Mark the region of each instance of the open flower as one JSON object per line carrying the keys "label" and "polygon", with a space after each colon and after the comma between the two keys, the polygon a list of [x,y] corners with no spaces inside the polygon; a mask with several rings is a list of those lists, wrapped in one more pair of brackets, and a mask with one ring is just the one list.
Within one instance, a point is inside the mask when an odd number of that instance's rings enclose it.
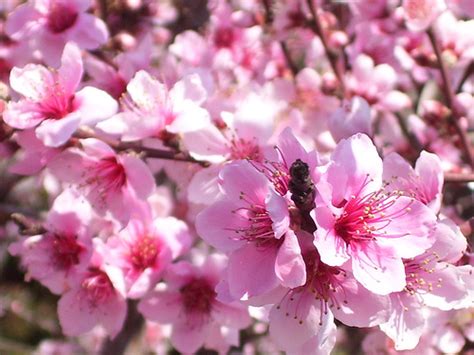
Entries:
{"label": "open flower", "polygon": [[40,51],[46,63],[53,66],[57,65],[65,45],[69,41],[76,42],[81,49],[95,49],[108,40],[108,31],[104,22],[98,18],[86,12],[91,6],[91,0],[31,0],[18,7],[9,15],[6,25],[6,32],[13,39],[19,41],[30,40],[33,46]]}
{"label": "open flower", "polygon": [[77,148],[71,148],[58,155],[48,166],[60,180],[72,184],[79,193],[83,194],[91,204],[95,211],[102,215],[109,211],[119,221],[123,224],[127,223],[134,208],[136,198],[143,199],[147,198],[154,190],[154,179],[147,165],[139,158],[130,154],[119,155],[105,143],[96,139],[90,138],[81,140],[82,150]]}
{"label": "open flower", "polygon": [[171,342],[176,349],[184,353],[194,353],[202,346],[213,349],[213,344],[223,343],[227,345],[227,349],[217,349],[226,352],[230,345],[238,345],[228,340],[234,337],[225,337],[226,332],[235,333],[251,324],[246,308],[238,304],[225,304],[216,299],[215,287],[223,275],[225,264],[225,258],[217,255],[210,255],[200,267],[191,264],[187,262],[180,262],[171,266],[165,277],[167,287],[163,290],[158,290],[152,293],[139,303],[139,311],[148,319],[162,323],[172,323]]}
{"label": "open flower", "polygon": [[430,306],[444,311],[469,307],[474,303],[470,294],[472,288],[464,282],[463,277],[466,272],[470,272],[472,277],[473,267],[469,265],[459,267],[454,265],[462,256],[467,246],[466,240],[457,227],[451,221],[447,220],[439,223],[434,235],[436,242],[430,249],[415,258],[404,260],[406,275],[406,286],[404,290],[390,295],[392,301],[391,314],[387,322],[379,326],[395,343],[395,350],[411,349],[416,346],[425,328],[426,318],[423,311],[423,306]]}
{"label": "open flower", "polygon": [[[47,230],[44,234],[29,237],[10,245],[9,250],[12,255],[21,256],[22,263],[27,269],[27,278],[33,278],[49,288],[53,293],[60,294],[68,288],[73,278],[80,272],[87,268],[92,252],[92,236],[90,230],[87,226],[90,221],[91,215],[90,207],[82,199],[67,190],[57,197],[48,216],[45,226]],[[76,204],[81,204],[81,209],[75,209]]]}
{"label": "open flower", "polygon": [[94,253],[89,266],[84,272],[77,276],[75,283],[62,296],[58,304],[58,310],[59,320],[64,334],[71,336],[76,336],[84,333],[92,329],[97,325],[101,325],[106,330],[110,337],[115,337],[122,327],[127,313],[127,305],[125,297],[125,284],[123,276],[120,269],[107,264],[104,258],[104,252],[103,243],[95,238]]}
{"label": "open flower", "polygon": [[80,49],[75,44],[68,44],[64,50],[61,67],[57,71],[40,65],[29,64],[22,68],[13,68],[10,75],[10,84],[13,89],[24,97],[16,102],[10,101],[3,117],[5,122],[12,127],[20,129],[27,129],[35,127],[36,136],[48,147],[57,147],[65,144],[81,124],[94,124],[113,115],[117,109],[117,102],[105,92],[92,87],[86,87],[76,93],[82,77],[83,69]]}
{"label": "open flower", "polygon": [[275,192],[266,177],[246,161],[238,161],[225,166],[220,173],[221,187],[225,197],[207,208],[197,216],[196,225],[199,235],[207,242],[223,252],[230,252],[228,271],[230,293],[236,300],[245,297],[253,297],[271,290],[281,283],[290,287],[297,287],[305,282],[305,270],[296,235],[289,228],[290,219],[286,199]]}
{"label": "open flower", "polygon": [[[352,274],[339,267],[330,266],[322,263],[318,252],[310,242],[303,249],[303,253],[306,267],[307,279],[305,284],[299,287],[282,291],[283,295],[274,305],[269,315],[270,327],[270,335],[283,350],[294,353],[304,353],[313,352],[318,348],[320,354],[329,354],[335,343],[335,329],[334,318],[349,326],[362,327],[368,327],[383,323],[388,317],[389,300],[387,296],[380,296],[367,290],[355,280]],[[309,241],[312,236],[304,234],[301,239]]]}
{"label": "open flower", "polygon": [[382,182],[382,170],[383,164],[372,141],[365,135],[359,134],[340,142],[331,157],[331,161],[317,186],[319,194],[315,216],[318,228],[315,234],[315,244],[321,254],[321,261],[332,266],[340,266],[349,261],[355,277],[363,286],[378,294],[387,294],[402,290],[406,285],[404,265],[401,258],[411,258],[421,254],[434,243],[430,235],[436,221],[436,215],[426,206],[412,197],[406,196],[399,190],[388,191]]}
{"label": "open flower", "polygon": [[134,213],[126,228],[120,231],[118,235],[107,239],[107,248],[110,255],[110,262],[122,269],[125,279],[128,298],[139,298],[156,285],[163,273],[173,260],[180,256],[190,247],[191,239],[188,229],[185,223],[173,217],[152,219],[150,211],[147,206]]}
{"label": "open flower", "polygon": [[102,122],[99,127],[109,133],[120,134],[125,141],[132,141],[150,137],[161,138],[166,132],[174,134],[188,132],[202,128],[211,123],[209,113],[200,105],[205,101],[207,94],[199,76],[195,74],[188,75],[173,86],[170,90],[163,84],[145,71],[139,70],[127,86],[127,93],[121,101],[123,111],[109,120]]}

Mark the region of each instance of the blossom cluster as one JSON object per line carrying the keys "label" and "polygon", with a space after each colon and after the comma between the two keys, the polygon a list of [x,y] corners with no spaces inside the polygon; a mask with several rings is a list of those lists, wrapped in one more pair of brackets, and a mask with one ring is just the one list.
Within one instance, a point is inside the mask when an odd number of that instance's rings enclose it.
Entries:
{"label": "blossom cluster", "polygon": [[[0,226],[0,240],[19,264],[26,281],[36,281],[57,297],[57,319],[67,342],[50,339],[39,344],[37,353],[122,353],[129,340],[140,333],[146,348],[162,354],[173,348],[186,355],[204,348],[226,354],[232,349],[248,353],[328,354],[339,347],[367,353],[457,353],[474,349],[474,258],[469,240],[472,232],[474,85],[474,2],[451,0],[383,0],[342,2],[313,0],[160,1],[146,0],[9,0],[0,5],[0,112],[0,155],[12,221]],[[43,198],[43,206],[28,208],[32,197]],[[360,335],[358,345],[346,336],[352,331]]]}

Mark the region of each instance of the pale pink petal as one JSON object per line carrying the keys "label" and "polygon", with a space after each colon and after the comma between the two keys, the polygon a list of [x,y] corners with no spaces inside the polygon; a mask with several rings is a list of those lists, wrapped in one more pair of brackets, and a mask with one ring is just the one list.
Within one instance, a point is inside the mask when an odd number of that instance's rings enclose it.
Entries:
{"label": "pale pink petal", "polygon": [[76,336],[84,333],[92,329],[98,322],[95,312],[90,308],[85,295],[80,293],[80,290],[73,289],[65,293],[58,302],[58,315],[62,330],[65,335],[72,336]]}
{"label": "pale pink petal", "polygon": [[81,115],[81,124],[92,125],[100,121],[111,117],[118,111],[118,103],[106,92],[93,87],[85,87],[74,95],[74,103],[76,104]]}
{"label": "pale pink petal", "polygon": [[203,85],[201,78],[198,74],[191,74],[186,76],[181,80],[176,83],[170,91],[170,96],[174,102],[178,103],[188,99],[198,105],[202,104],[206,100],[207,96],[207,92]]}
{"label": "pale pink petal", "polygon": [[246,327],[251,324],[251,319],[247,311],[246,307],[239,304],[237,305],[233,305],[217,302],[213,305],[212,312],[212,318],[220,324],[228,327],[237,328],[241,329]]}
{"label": "pale pink petal", "polygon": [[411,100],[408,95],[400,91],[392,90],[383,96],[381,100],[380,99],[380,104],[386,109],[394,112],[409,108],[412,104]]}
{"label": "pale pink petal", "polygon": [[344,170],[349,177],[346,188],[333,183],[333,186],[338,186],[341,190],[345,191],[345,196],[347,201],[353,195],[364,195],[364,192],[373,191],[377,190],[382,184],[382,178],[383,164],[375,146],[369,137],[364,134],[356,134],[348,139],[340,141],[331,157],[332,160]]}
{"label": "pale pink petal", "polygon": [[58,147],[64,144],[68,141],[79,126],[81,119],[77,113],[73,112],[67,116],[57,120],[51,119],[46,120],[41,123],[36,129],[36,135],[46,146],[51,147]]}
{"label": "pale pink petal", "polygon": [[183,311],[180,297],[178,293],[164,292],[154,292],[139,302],[138,309],[146,318],[156,322],[165,323],[173,323],[178,319]]}
{"label": "pale pink petal", "polygon": [[415,169],[416,172],[420,177],[427,193],[431,199],[428,206],[434,210],[432,211],[438,212],[441,204],[442,194],[441,196],[444,180],[444,176],[441,161],[437,155],[424,151],[422,151],[416,162]]}
{"label": "pale pink petal", "polygon": [[71,96],[75,93],[76,89],[79,85],[82,78],[83,72],[83,67],[82,62],[81,53],[80,49],[74,43],[69,43],[65,46],[61,60],[61,66],[59,70],[59,75],[60,81],[65,92],[64,95],[67,96]]}
{"label": "pale pink petal", "polygon": [[42,112],[38,108],[37,103],[27,100],[21,100],[17,102],[9,101],[7,108],[3,114],[3,121],[12,127],[20,129],[26,129],[31,128],[36,126],[46,118]]}
{"label": "pale pink petal", "polygon": [[219,130],[213,125],[206,125],[203,129],[191,132],[187,132],[183,134],[183,143],[186,148],[193,157],[198,160],[205,160],[214,163],[222,163],[230,152],[227,141]]}
{"label": "pale pink petal", "polygon": [[206,339],[211,328],[211,323],[202,322],[199,326],[191,326],[185,323],[175,324],[172,329],[171,340],[172,345],[179,351],[186,354],[191,354],[196,352],[204,343]]}
{"label": "pale pink petal", "polygon": [[412,258],[421,254],[434,244],[434,239],[431,235],[435,228],[437,218],[433,211],[421,202],[402,196],[393,201],[393,205],[384,211],[387,216],[393,215],[396,216],[388,225],[386,221],[378,223],[373,223],[373,226],[383,228],[385,238],[379,238],[379,244],[389,246],[395,250],[398,256],[405,258]]}
{"label": "pale pink petal", "polygon": [[285,198],[281,196],[273,190],[271,190],[266,200],[266,209],[272,221],[272,228],[275,234],[275,238],[279,239],[289,230],[290,222],[290,218],[288,210],[288,204]]}
{"label": "pale pink petal", "polygon": [[237,231],[248,227],[248,222],[246,218],[240,218],[235,214],[231,212],[237,210],[242,206],[236,203],[227,201],[218,201],[201,212],[196,218],[196,229],[199,236],[212,246],[221,251],[226,252],[232,251],[241,247],[243,243],[239,238]]}
{"label": "pale pink petal", "polygon": [[213,203],[222,198],[223,194],[219,189],[218,182],[218,175],[222,167],[218,165],[214,165],[203,169],[197,172],[193,177],[188,187],[188,194],[187,194],[189,201],[193,203],[209,205]]}
{"label": "pale pink petal", "polygon": [[22,40],[26,37],[32,34],[39,29],[40,25],[39,19],[41,18],[41,14],[34,8],[31,3],[26,3],[17,7],[7,18],[5,26],[5,31],[8,36],[15,40]]}
{"label": "pale pink petal", "polygon": [[332,213],[328,208],[322,207],[316,209],[314,214],[319,227],[315,233],[314,244],[319,252],[323,263],[333,266],[339,266],[345,263],[350,258],[347,245],[343,239],[335,234],[333,227],[335,219]]}
{"label": "pale pink petal", "polygon": [[297,350],[318,333],[323,323],[324,318],[332,316],[322,313],[319,300],[315,302],[313,294],[306,292],[296,297],[300,297],[291,302],[288,295],[277,305],[273,306],[269,316],[270,327],[269,329],[272,340],[277,344],[279,348],[288,351]]}
{"label": "pale pink petal", "polygon": [[50,89],[54,87],[55,79],[51,72],[44,66],[33,64],[29,64],[22,68],[18,68],[16,67],[11,70],[10,77],[10,85],[12,89],[21,94],[27,98],[35,101],[39,101],[47,95]]}
{"label": "pale pink petal", "polygon": [[392,299],[392,313],[387,323],[380,325],[380,329],[395,342],[395,350],[407,350],[412,349],[418,344],[420,336],[422,335],[425,323],[425,320],[422,313],[422,306],[418,302],[417,297],[409,296],[406,292],[393,294],[391,297]]}
{"label": "pale pink petal", "polygon": [[466,342],[462,333],[451,324],[447,324],[442,326],[437,330],[436,345],[441,352],[445,354],[456,354],[461,352]]}
{"label": "pale pink petal", "polygon": [[435,230],[433,234],[434,243],[430,249],[430,252],[436,253],[441,260],[452,263],[456,263],[463,256],[467,246],[467,240],[457,225],[451,219],[445,219],[438,222]]}
{"label": "pale pink petal", "polygon": [[231,294],[235,299],[248,298],[262,294],[269,291],[278,285],[278,280],[275,271],[275,265],[278,249],[276,246],[267,246],[264,248],[258,248],[252,242],[231,253],[229,258],[228,271],[228,277],[230,290]]}
{"label": "pale pink petal", "polygon": [[126,173],[127,181],[129,185],[137,195],[137,197],[144,199],[148,197],[153,191],[155,187],[155,181],[149,167],[140,159],[136,157],[130,155],[120,156],[120,161],[124,168]]}
{"label": "pale pink petal", "polygon": [[337,306],[331,309],[336,319],[349,326],[356,327],[371,327],[378,325],[387,321],[389,316],[390,302],[388,296],[381,296],[367,290],[354,279],[347,276],[340,285],[333,297],[337,300]]}
{"label": "pale pink petal", "polygon": [[204,128],[211,123],[209,112],[205,109],[197,105],[193,101],[187,100],[179,103],[179,111],[178,115],[171,124],[167,126],[167,130],[172,133],[184,133],[199,130]]}
{"label": "pale pink petal", "polygon": [[108,29],[104,22],[100,19],[92,15],[86,13],[82,13],[78,18],[75,28],[74,33],[71,34],[71,39],[78,44],[81,48],[88,49],[95,49],[106,42],[109,36]]}
{"label": "pale pink petal", "polygon": [[155,229],[160,236],[165,240],[167,245],[170,250],[172,259],[175,259],[189,251],[191,247],[193,240],[190,234],[188,227],[184,222],[173,217],[168,217],[164,218],[159,218],[155,219],[154,223]]}
{"label": "pale pink petal", "polygon": [[264,202],[269,190],[269,183],[265,176],[262,174],[247,161],[237,161],[227,165],[220,171],[219,178],[221,182],[220,186],[228,198],[237,201],[244,195],[246,199],[256,203]]}
{"label": "pale pink petal", "polygon": [[373,292],[380,295],[386,295],[393,292],[397,292],[403,290],[406,285],[405,274],[405,268],[403,263],[399,256],[394,251],[387,248],[382,248],[375,242],[370,241],[363,243],[355,243],[351,245],[352,265],[353,272],[355,277],[364,287]]}
{"label": "pale pink petal", "polygon": [[457,308],[469,297],[469,295],[465,285],[461,281],[461,275],[458,270],[458,268],[450,264],[444,263],[437,263],[432,273],[426,273],[423,275],[423,279],[428,285],[432,285],[428,292],[423,293],[422,297],[427,306],[437,308],[445,311]]}
{"label": "pale pink petal", "polygon": [[275,273],[283,286],[290,288],[295,288],[304,285],[306,281],[306,267],[301,252],[297,236],[290,229],[284,236],[283,242],[278,251],[275,266]]}
{"label": "pale pink petal", "polygon": [[352,98],[350,102],[343,102],[341,107],[334,112],[329,118],[328,124],[330,132],[337,142],[343,139],[348,138],[354,134],[359,133],[364,133],[370,136],[372,135],[372,123],[370,107],[367,102],[362,98],[357,96]]}
{"label": "pale pink petal", "polygon": [[98,315],[100,318],[100,322],[104,327],[111,338],[114,338],[119,332],[122,328],[127,314],[127,304],[125,299],[120,295],[117,294],[112,296],[103,304],[97,309]]}

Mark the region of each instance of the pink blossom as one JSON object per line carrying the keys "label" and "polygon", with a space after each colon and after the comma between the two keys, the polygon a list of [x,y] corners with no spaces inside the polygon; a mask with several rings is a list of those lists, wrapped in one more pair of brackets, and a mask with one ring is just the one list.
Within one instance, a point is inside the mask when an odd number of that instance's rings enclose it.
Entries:
{"label": "pink blossom", "polygon": [[403,8],[407,26],[409,30],[414,31],[423,31],[427,29],[433,22],[446,8],[446,4],[444,0],[403,0]]}
{"label": "pink blossom", "polygon": [[[12,255],[20,256],[23,265],[27,270],[27,279],[35,279],[50,289],[52,293],[60,294],[70,287],[71,281],[80,272],[87,268],[92,252],[92,237],[90,229],[86,226],[90,222],[91,216],[90,207],[69,191],[66,190],[56,199],[48,216],[45,227],[47,231],[43,234],[26,238],[10,245],[9,250]],[[82,208],[78,211],[72,206],[82,203]]]}
{"label": "pink blossom", "polygon": [[373,59],[364,54],[360,54],[354,61],[352,74],[347,78],[346,83],[350,92],[365,99],[370,105],[376,108],[384,109],[390,111],[397,111],[409,107],[411,104],[410,98],[404,93],[394,89],[397,82],[397,74],[393,68],[387,64],[383,64],[375,65]]}
{"label": "pink blossom", "polygon": [[[316,348],[321,348],[323,354],[329,354],[335,341],[330,342],[331,333],[335,330],[334,317],[346,325],[360,327],[374,326],[387,320],[389,301],[387,297],[374,294],[361,286],[350,273],[338,267],[329,266],[321,262],[318,252],[313,247],[309,246],[304,248],[303,252],[307,273],[306,283],[299,287],[287,290],[283,297],[273,307],[270,313],[270,334],[276,343],[285,351],[300,353]],[[326,341],[332,343],[332,346],[324,346]],[[305,240],[309,240],[310,235],[304,235]]]}
{"label": "pink blossom", "polygon": [[[436,241],[434,245],[424,253],[411,259],[404,260],[406,276],[406,285],[404,291],[391,294],[392,304],[392,313],[387,323],[381,325],[381,329],[395,342],[395,350],[413,349],[417,344],[425,326],[425,317],[423,313],[423,306],[425,305],[443,310],[459,309],[472,305],[469,294],[469,286],[463,282],[463,275],[466,267],[457,267],[452,264],[458,261],[462,256],[467,246],[466,240],[457,227],[451,221],[441,221],[437,226],[434,236]],[[472,271],[473,267],[467,266]]]}
{"label": "pink blossom", "polygon": [[206,99],[207,93],[198,74],[193,74],[176,83],[170,90],[162,83],[141,69],[127,85],[127,94],[121,101],[123,111],[109,120],[101,123],[99,127],[106,132],[121,135],[123,140],[130,141],[151,137],[162,138],[165,133],[177,134],[201,129],[210,123],[209,113],[201,105]]}
{"label": "pink blossom", "polygon": [[328,122],[330,131],[336,141],[346,138],[348,138],[354,134],[359,133],[364,133],[370,136],[372,135],[372,123],[370,107],[364,99],[359,97],[354,97],[348,102],[343,102],[342,107],[336,110],[330,117]]}
{"label": "pink blossom", "polygon": [[32,175],[37,173],[47,165],[60,151],[58,148],[53,148],[45,146],[41,140],[37,138],[34,129],[27,129],[22,131],[18,131],[16,134],[16,141],[23,149],[23,155],[15,163],[10,166],[9,171],[16,174],[27,175]]}
{"label": "pink blossom", "polygon": [[289,228],[289,217],[287,203],[285,199],[274,191],[266,177],[255,169],[252,165],[245,161],[238,161],[230,164],[223,168],[219,176],[224,195],[224,199],[218,201],[206,209],[197,216],[196,227],[199,234],[205,241],[220,250],[226,252],[231,252],[229,260],[228,272],[230,292],[234,298],[251,297],[267,292],[274,288],[280,283],[297,286],[304,283],[305,271],[296,235]]}
{"label": "pink blossom", "polygon": [[118,235],[108,239],[106,245],[110,254],[111,263],[121,268],[124,274],[128,298],[140,298],[158,282],[162,274],[171,263],[171,261],[182,255],[190,247],[191,239],[185,223],[173,217],[151,219],[151,212],[142,208],[132,218],[125,229],[121,230]]}
{"label": "pink blossom", "polygon": [[411,197],[404,196],[401,191],[387,191],[382,184],[382,170],[383,164],[374,145],[368,137],[362,134],[358,134],[348,139],[341,141],[331,157],[331,161],[317,186],[321,200],[317,205],[315,216],[318,228],[315,234],[315,244],[321,254],[321,261],[332,266],[339,266],[349,261],[355,277],[363,286],[378,294],[386,294],[402,290],[406,285],[404,268],[402,258],[410,258],[421,254],[434,243],[430,235],[436,220],[435,214],[423,204]]}
{"label": "pink blossom", "polygon": [[108,40],[108,31],[104,22],[98,18],[86,12],[91,6],[91,0],[29,0],[28,2],[18,7],[9,15],[6,25],[6,32],[13,39],[19,41],[30,40],[34,48],[40,51],[46,63],[54,66],[58,64],[61,54],[67,42],[73,41],[82,49],[95,49]]}
{"label": "pink blossom", "polygon": [[22,129],[27,129],[35,127],[36,136],[48,147],[57,147],[66,143],[81,124],[94,124],[113,115],[117,109],[117,103],[107,93],[92,87],[86,87],[76,93],[76,90],[80,83],[83,70],[80,50],[74,44],[69,44],[65,47],[62,59],[62,65],[58,71],[34,64],[29,64],[23,68],[13,68],[10,77],[10,84],[15,91],[21,94],[24,98],[16,102],[10,101],[4,114],[4,119],[6,123],[15,128]]}
{"label": "pink blossom", "polygon": [[78,148],[71,148],[58,155],[48,166],[59,179],[74,186],[77,191],[85,196],[96,212],[103,216],[108,211],[123,224],[127,223],[134,208],[136,198],[142,199],[147,198],[154,190],[154,180],[149,169],[145,163],[137,157],[131,154],[118,154],[105,143],[96,139],[91,138],[81,140],[82,150]]}
{"label": "pink blossom", "polygon": [[90,265],[82,274],[77,276],[76,283],[71,288],[64,293],[58,303],[58,314],[63,333],[69,336],[76,336],[84,333],[90,330],[97,325],[101,325],[107,332],[111,338],[115,337],[122,327],[125,320],[127,309],[127,304],[125,298],[125,284],[123,276],[120,269],[106,264],[104,257],[103,245],[99,240],[95,239],[95,250]]}
{"label": "pink blossom", "polygon": [[422,150],[417,161],[414,170],[402,157],[396,153],[391,153],[384,158],[383,165],[383,177],[385,181],[389,182],[386,189],[403,191],[429,207],[436,213],[439,212],[442,198],[442,190],[444,179],[443,171],[441,165],[441,161],[437,155]]}
{"label": "pink blossom", "polygon": [[172,324],[171,343],[179,351],[185,353],[193,353],[203,346],[211,349],[215,348],[213,344],[224,341],[228,350],[229,345],[238,345],[233,341],[229,342],[225,335],[225,328],[233,332],[248,326],[251,321],[245,308],[237,303],[225,304],[216,299],[215,287],[223,275],[225,264],[225,258],[217,255],[211,255],[199,267],[183,261],[173,265],[165,275],[166,289],[155,291],[140,302],[139,309],[147,319],[167,324]]}

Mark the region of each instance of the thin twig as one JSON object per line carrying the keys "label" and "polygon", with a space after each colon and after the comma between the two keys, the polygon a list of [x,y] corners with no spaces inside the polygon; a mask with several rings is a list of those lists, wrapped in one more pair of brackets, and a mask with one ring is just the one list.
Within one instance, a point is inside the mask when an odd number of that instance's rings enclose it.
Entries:
{"label": "thin twig", "polygon": [[447,69],[443,60],[441,50],[434,31],[431,27],[427,32],[438,62],[438,66],[441,74],[443,86],[442,88],[447,104],[453,113],[450,117],[450,120],[454,127],[460,139],[461,145],[468,162],[472,169],[474,169],[474,156],[470,146],[468,137],[464,129],[462,128],[460,123],[461,115],[458,111],[455,98],[455,94],[451,86],[448,75]]}
{"label": "thin twig", "polygon": [[17,224],[22,235],[38,235],[43,234],[47,232],[46,228],[41,224],[32,220],[24,215],[19,213],[13,213],[10,217],[12,221],[13,221]]}
{"label": "thin twig", "polygon": [[449,172],[451,173],[444,173],[444,179],[445,183],[465,183],[474,182],[474,173],[465,174],[461,173],[455,173]]}
{"label": "thin twig", "polygon": [[338,56],[330,49],[328,44],[321,24],[314,5],[313,0],[306,0],[312,17],[312,21],[310,21],[310,26],[314,33],[320,38],[327,57],[333,71],[335,75],[339,82],[343,92],[345,92],[345,84],[343,78],[343,74],[339,65],[338,64]]}
{"label": "thin twig", "polygon": [[457,93],[461,92],[462,88],[462,87],[466,81],[470,76],[474,74],[474,60],[471,60],[471,61],[464,73],[457,87],[456,91]]}
{"label": "thin twig", "polygon": [[422,151],[423,149],[423,145],[418,138],[414,132],[412,132],[404,117],[401,114],[397,113],[395,115],[402,131],[402,132],[410,144],[418,153]]}
{"label": "thin twig", "polygon": [[290,52],[285,42],[283,41],[281,41],[279,42],[283,53],[286,60],[287,65],[294,77],[298,74],[298,68],[292,59],[291,56]]}
{"label": "thin twig", "polygon": [[195,159],[187,153],[184,152],[167,150],[145,147],[138,143],[132,142],[122,142],[97,136],[95,133],[83,130],[76,132],[75,137],[83,139],[86,138],[93,138],[101,140],[117,151],[134,151],[135,153],[142,154],[146,158],[152,158],[188,162],[198,164],[204,167],[208,167],[211,163],[204,161],[199,161]]}

